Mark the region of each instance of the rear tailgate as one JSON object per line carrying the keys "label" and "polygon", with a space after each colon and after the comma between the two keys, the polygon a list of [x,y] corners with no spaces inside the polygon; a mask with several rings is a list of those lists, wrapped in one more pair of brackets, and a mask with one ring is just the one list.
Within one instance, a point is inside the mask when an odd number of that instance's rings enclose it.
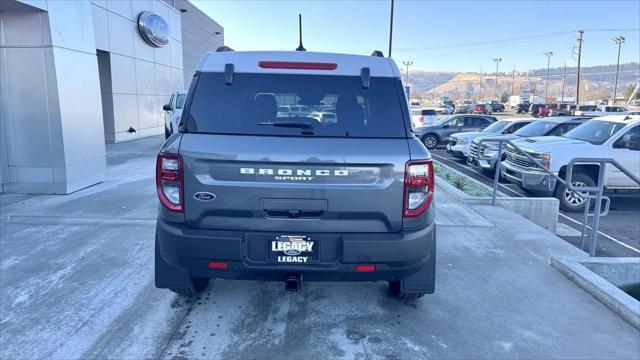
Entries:
{"label": "rear tailgate", "polygon": [[[395,232],[402,228],[404,166],[409,157],[407,139],[328,138],[219,135],[184,133],[179,150],[185,165],[185,224],[191,228],[289,232]],[[216,194],[200,201],[193,195],[201,192]]]}

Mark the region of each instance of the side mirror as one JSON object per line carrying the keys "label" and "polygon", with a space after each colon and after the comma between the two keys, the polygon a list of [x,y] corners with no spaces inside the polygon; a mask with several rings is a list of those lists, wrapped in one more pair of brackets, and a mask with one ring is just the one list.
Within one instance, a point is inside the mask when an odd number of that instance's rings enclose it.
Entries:
{"label": "side mirror", "polygon": [[448,124],[446,124],[441,127],[443,128],[448,128],[451,126]]}
{"label": "side mirror", "polygon": [[170,104],[165,104],[162,109],[165,111],[171,111],[172,109]]}

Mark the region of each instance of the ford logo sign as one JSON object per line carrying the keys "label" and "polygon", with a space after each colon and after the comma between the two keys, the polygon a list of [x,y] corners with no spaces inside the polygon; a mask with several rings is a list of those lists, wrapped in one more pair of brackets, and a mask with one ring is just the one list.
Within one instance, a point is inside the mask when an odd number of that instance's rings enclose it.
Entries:
{"label": "ford logo sign", "polygon": [[216,199],[216,195],[212,193],[208,192],[196,192],[193,196],[196,200],[203,201],[212,201]]}
{"label": "ford logo sign", "polygon": [[169,41],[169,27],[166,21],[158,15],[149,11],[144,11],[139,14],[138,19],[138,28],[141,35],[148,44],[154,47],[161,47],[167,45]]}

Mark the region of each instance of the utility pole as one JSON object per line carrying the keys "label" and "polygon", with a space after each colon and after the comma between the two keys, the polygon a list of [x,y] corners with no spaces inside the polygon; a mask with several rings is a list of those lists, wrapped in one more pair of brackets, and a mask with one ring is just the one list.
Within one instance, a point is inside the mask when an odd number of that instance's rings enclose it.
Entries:
{"label": "utility pole", "polygon": [[498,95],[498,74],[499,64],[502,60],[502,58],[494,58],[493,60],[496,64],[496,72],[495,79],[496,77],[495,90],[495,96],[497,102],[499,100]]}
{"label": "utility pole", "polygon": [[410,67],[413,63],[413,61],[403,61],[403,63],[406,67],[406,86],[409,86],[409,65]]}
{"label": "utility pole", "polygon": [[566,70],[566,60],[565,58],[564,65],[563,75],[562,84],[562,89],[561,102],[564,102],[564,94],[565,88]]}
{"label": "utility pole", "polygon": [[483,71],[481,67],[480,74],[480,79],[479,96],[478,101],[481,101],[482,97],[482,89],[483,75]]}
{"label": "utility pole", "polygon": [[394,0],[391,0],[390,20],[389,40],[389,46],[388,57],[391,57],[392,55],[392,44],[393,28],[394,8]]}
{"label": "utility pole", "polygon": [[615,83],[614,88],[613,105],[617,104],[616,103],[617,89],[618,80],[618,76],[620,59],[621,49],[621,44],[625,42],[625,38],[622,36],[618,36],[612,39],[617,45],[618,43],[618,52],[616,70]]}
{"label": "utility pole", "polygon": [[580,73],[581,57],[581,53],[583,38],[584,31],[582,30],[578,30],[579,35],[578,42],[578,48],[577,69],[577,78],[575,103],[577,107],[578,106],[580,98]]}
{"label": "utility pole", "polygon": [[550,59],[552,55],[553,57],[553,52],[549,51],[545,51],[543,54],[547,57],[547,67],[545,85],[545,93],[544,98],[545,96],[545,101],[546,103],[547,93],[548,83],[549,73]]}
{"label": "utility pole", "polygon": [[512,77],[512,83],[511,96],[514,96],[515,84],[515,65],[513,66]]}

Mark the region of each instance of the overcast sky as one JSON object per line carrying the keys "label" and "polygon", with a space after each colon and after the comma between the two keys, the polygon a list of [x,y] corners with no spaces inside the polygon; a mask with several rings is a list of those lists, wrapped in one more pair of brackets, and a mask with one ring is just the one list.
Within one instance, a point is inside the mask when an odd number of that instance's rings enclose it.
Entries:
{"label": "overcast sky", "polygon": [[[413,69],[452,71],[479,71],[482,66],[484,70],[495,71],[493,58],[502,57],[501,70],[515,67],[520,71],[547,66],[543,51],[552,51],[551,66],[561,66],[566,58],[568,66],[575,65],[572,53],[577,37],[576,29],[585,29],[582,65],[616,64],[617,46],[610,38],[622,34],[627,40],[622,49],[621,62],[640,62],[640,1],[406,1],[398,0],[395,4],[393,47],[392,57],[400,64],[404,59],[414,61]],[[237,50],[294,50],[298,45],[297,14],[303,14],[303,37],[306,50],[368,54],[376,48],[388,54],[388,41],[390,1],[364,1],[192,1],[225,28],[225,44]]]}

